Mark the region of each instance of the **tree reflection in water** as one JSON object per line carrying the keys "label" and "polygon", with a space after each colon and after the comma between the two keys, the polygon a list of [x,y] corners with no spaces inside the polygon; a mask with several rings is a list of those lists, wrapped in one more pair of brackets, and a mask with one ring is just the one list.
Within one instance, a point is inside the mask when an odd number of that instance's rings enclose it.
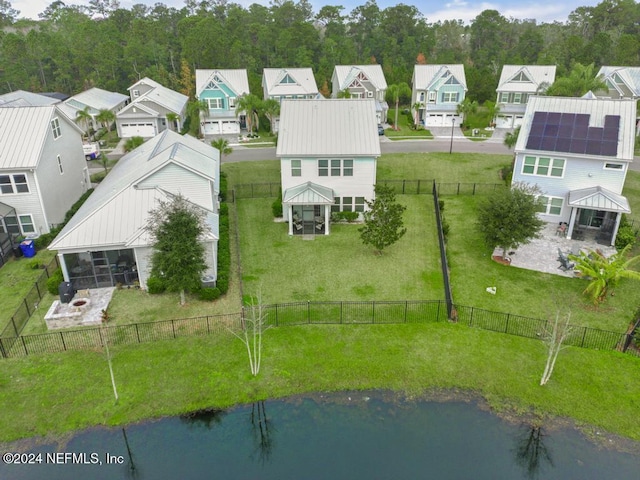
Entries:
{"label": "tree reflection in water", "polygon": [[516,461],[524,470],[527,476],[531,479],[536,479],[543,469],[544,464],[553,465],[550,449],[544,443],[545,435],[541,426],[537,425],[529,425],[525,424],[521,429],[525,432],[518,437],[516,449]]}
{"label": "tree reflection in water", "polygon": [[274,441],[272,435],[273,428],[271,420],[268,419],[264,401],[260,401],[252,404],[252,408],[250,418],[253,433],[254,441],[256,445],[255,453],[263,465],[269,461],[274,447]]}

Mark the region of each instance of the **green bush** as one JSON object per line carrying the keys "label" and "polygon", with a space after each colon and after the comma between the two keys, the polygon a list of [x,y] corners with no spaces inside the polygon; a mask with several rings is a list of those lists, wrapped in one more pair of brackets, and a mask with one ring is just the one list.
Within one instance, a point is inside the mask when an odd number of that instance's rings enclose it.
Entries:
{"label": "green bush", "polygon": [[219,211],[219,233],[217,263],[218,270],[217,273],[216,288],[223,296],[228,290],[231,261],[230,260],[231,253],[230,252],[229,214],[229,208],[227,203],[221,203]]}
{"label": "green bush", "polygon": [[100,183],[106,177],[107,173],[103,169],[102,171],[95,173],[90,176],[90,181],[93,183]]}
{"label": "green bush", "polygon": [[219,298],[221,295],[220,289],[216,287],[212,288],[205,287],[198,290],[197,295],[200,301],[213,301]]}
{"label": "green bush", "polygon": [[635,230],[630,225],[626,224],[619,227],[615,242],[615,246],[617,250],[621,250],[630,244],[632,245],[636,243],[637,239],[637,234]]}
{"label": "green bush", "polygon": [[357,212],[341,211],[343,212],[332,212],[331,217],[332,222],[336,222],[345,221],[351,223],[357,220],[360,214]]}
{"label": "green bush", "polygon": [[157,277],[149,277],[147,280],[147,289],[148,293],[153,294],[160,294],[165,292],[166,288],[165,282],[161,278]]}
{"label": "green bush", "polygon": [[33,241],[36,248],[37,249],[42,249],[48,246],[54,238],[54,237],[51,233],[49,233],[41,235]]}
{"label": "green bush", "polygon": [[279,218],[283,216],[282,194],[280,189],[280,191],[278,197],[276,198],[272,204],[272,211],[273,215],[275,218]]}
{"label": "green bush", "polygon": [[28,262],[28,267],[31,269],[36,270],[42,268],[42,266],[43,266],[41,261],[37,259],[33,259]]}
{"label": "green bush", "polygon": [[219,197],[221,202],[226,202],[227,198],[228,183],[227,176],[225,172],[221,172],[220,175],[219,193]]}
{"label": "green bush", "polygon": [[59,292],[58,293],[59,284],[64,281],[62,270],[58,267],[51,275],[48,279],[46,285],[48,292],[53,295],[57,296]]}

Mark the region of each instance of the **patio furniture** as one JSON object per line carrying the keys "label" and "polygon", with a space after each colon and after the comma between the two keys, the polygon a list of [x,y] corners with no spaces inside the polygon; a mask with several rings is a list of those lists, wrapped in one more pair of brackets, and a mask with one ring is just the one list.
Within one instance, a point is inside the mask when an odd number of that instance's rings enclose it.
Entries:
{"label": "patio furniture", "polygon": [[568,224],[565,222],[560,222],[559,225],[556,230],[556,235],[559,236],[566,237],[567,233]]}
{"label": "patio furniture", "polygon": [[572,238],[576,240],[583,240],[584,238],[584,230],[578,228],[574,228]]}
{"label": "patio furniture", "polygon": [[573,270],[575,266],[575,263],[570,261],[567,256],[562,252],[560,248],[558,248],[558,260],[561,264],[558,268],[563,270],[564,271]]}

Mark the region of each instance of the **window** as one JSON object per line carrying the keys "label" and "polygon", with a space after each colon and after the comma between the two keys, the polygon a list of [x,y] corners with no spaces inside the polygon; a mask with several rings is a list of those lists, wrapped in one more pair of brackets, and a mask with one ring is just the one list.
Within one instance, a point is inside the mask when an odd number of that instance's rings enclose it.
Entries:
{"label": "window", "polygon": [[373,92],[371,91],[367,91],[367,96],[368,98],[372,98],[373,96]]}
{"label": "window", "polygon": [[518,104],[522,103],[522,94],[520,93],[514,93],[513,102],[514,104]]}
{"label": "window", "polygon": [[54,139],[60,138],[61,134],[61,130],[59,122],[59,120],[57,117],[52,120],[51,121],[51,126],[53,134]]}
{"label": "window", "polygon": [[542,213],[553,215],[560,215],[562,210],[563,202],[563,198],[557,197],[539,196],[538,201],[542,208]]}
{"label": "window", "polygon": [[331,162],[331,176],[340,176],[341,174],[341,160],[337,159],[332,159]]}
{"label": "window", "polygon": [[343,197],[342,200],[342,211],[350,212],[353,211],[353,197]]}
{"label": "window", "polygon": [[25,193],[29,193],[29,189],[26,177],[24,174],[15,174],[13,175],[0,175],[0,193],[2,194]]}
{"label": "window", "polygon": [[460,84],[454,76],[450,76],[445,82],[444,84],[449,85],[455,85]]}
{"label": "window", "polygon": [[364,212],[365,202],[365,201],[364,197],[355,197],[355,206],[354,211],[359,212]]}
{"label": "window", "polygon": [[624,170],[624,164],[618,163],[610,163],[608,162],[604,164],[604,169],[611,170]]}
{"label": "window", "polygon": [[1,220],[3,220],[5,229],[8,233],[21,235],[21,233],[18,222],[17,217],[13,216],[6,216]]}
{"label": "window", "polygon": [[524,72],[520,71],[512,80],[514,82],[531,82],[531,81]]}
{"label": "window", "polygon": [[236,97],[229,97],[228,102],[229,100],[229,108],[235,108],[235,105]]}
{"label": "window", "polygon": [[23,234],[34,233],[35,233],[35,229],[32,216],[29,214],[25,214],[27,215],[19,215],[19,221],[21,228]]}
{"label": "window", "polygon": [[133,98],[136,98],[140,96],[140,91],[136,89],[137,90],[132,90],[132,94]]}
{"label": "window", "polygon": [[352,92],[351,94],[351,98],[356,99],[364,98],[363,97],[363,93],[361,92]]}
{"label": "window", "polygon": [[318,175],[322,177],[323,176],[328,176],[328,160],[318,160]]}
{"label": "window", "polygon": [[343,176],[353,176],[353,160],[349,159],[345,159],[344,161],[343,159]]}
{"label": "window", "polygon": [[342,199],[339,197],[334,197],[334,205],[332,205],[331,210],[333,212],[345,211],[346,212],[364,212],[365,206],[365,197],[342,197]]}
{"label": "window", "polygon": [[522,171],[523,174],[543,176],[562,177],[564,172],[565,160],[561,159],[545,157],[541,157],[525,156]]}
{"label": "window", "polygon": [[425,92],[420,92],[419,99],[420,102],[424,102],[425,100]]}
{"label": "window", "polygon": [[284,78],[279,82],[282,84],[294,84],[296,83],[294,79],[288,74],[286,74]]}
{"label": "window", "polygon": [[63,168],[62,161],[60,155],[57,155],[57,160],[59,171],[61,175],[64,173]]}
{"label": "window", "polygon": [[501,92],[500,95],[499,103],[509,103],[509,93],[507,92]]}
{"label": "window", "polygon": [[32,216],[33,215],[27,214],[17,216],[5,216],[0,223],[0,230],[7,233],[20,235],[23,234],[35,233],[36,232]]}
{"label": "window", "polygon": [[207,100],[209,109],[222,109],[223,107],[223,102],[221,98],[208,98]]}
{"label": "window", "polygon": [[442,95],[442,102],[445,103],[454,103],[458,102],[458,92],[443,92]]}
{"label": "window", "polygon": [[340,212],[340,208],[341,202],[340,197],[334,197],[334,203],[331,207],[331,212]]}
{"label": "window", "polygon": [[291,176],[296,177],[302,176],[301,175],[301,160],[291,160]]}

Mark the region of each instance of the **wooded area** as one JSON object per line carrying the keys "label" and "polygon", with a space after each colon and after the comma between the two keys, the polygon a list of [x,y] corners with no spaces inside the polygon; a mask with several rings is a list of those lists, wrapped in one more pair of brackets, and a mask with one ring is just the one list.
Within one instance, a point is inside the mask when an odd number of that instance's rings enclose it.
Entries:
{"label": "wooded area", "polygon": [[21,89],[36,92],[59,92],[75,94],[94,86],[122,93],[139,78],[147,76],[170,88],[192,95],[195,87],[192,74],[195,68],[247,68],[252,93],[262,96],[261,78],[264,67],[312,67],[322,94],[329,94],[334,65],[377,63],[382,65],[388,84],[410,83],[414,64],[419,63],[464,63],[470,100],[495,100],[495,90],[503,64],[556,64],[559,76],[567,75],[573,63],[630,66],[640,65],[640,5],[633,0],[606,0],[594,7],[579,7],[570,14],[566,22],[538,23],[534,20],[507,19],[495,10],[484,10],[468,25],[456,19],[433,23],[415,7],[400,4],[382,10],[371,0],[347,13],[342,6],[324,6],[315,14],[309,1],[274,0],[267,6],[252,4],[248,8],[223,0],[186,0],[184,8],[176,9],[157,2],[153,7],[137,4],[129,10],[119,8],[118,0],[90,0],[88,7],[68,5],[59,0],[51,3],[36,21],[21,19],[8,0],[0,0],[0,93]]}

